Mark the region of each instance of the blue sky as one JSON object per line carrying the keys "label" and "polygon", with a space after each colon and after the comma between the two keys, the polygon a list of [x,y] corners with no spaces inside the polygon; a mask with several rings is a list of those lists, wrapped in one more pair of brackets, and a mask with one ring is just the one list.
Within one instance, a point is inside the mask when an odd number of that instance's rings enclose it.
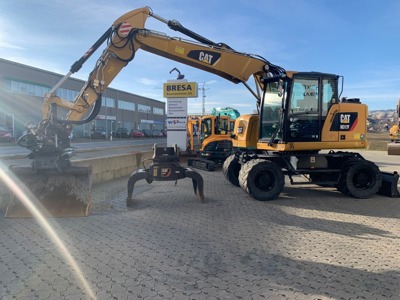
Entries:
{"label": "blue sky", "polygon": [[[149,5],[154,13],[168,19],[175,19],[190,29],[216,42],[224,42],[238,51],[261,55],[272,63],[281,66],[287,70],[327,72],[345,76],[343,96],[360,98],[371,110],[382,109],[394,109],[400,96],[400,1],[394,0],[377,1],[337,0],[262,0],[190,1],[184,0],[154,1],[54,0],[50,1],[36,0],[0,0],[0,58],[6,59],[63,74],[67,73],[70,67],[106,30],[119,16],[131,10]],[[177,73],[169,74],[170,70],[176,67],[184,74],[187,80],[205,84],[205,96],[206,112],[215,107],[232,106],[243,114],[252,112],[255,108],[255,99],[242,84],[236,85],[212,74],[139,50],[135,58],[109,86],[162,101],[162,83],[175,78]],[[74,77],[86,80],[105,44],[92,57]],[[153,18],[149,18],[146,24],[147,28],[167,33],[171,36],[182,36]],[[202,97],[201,90],[197,99],[189,99],[189,113],[201,113]]]}

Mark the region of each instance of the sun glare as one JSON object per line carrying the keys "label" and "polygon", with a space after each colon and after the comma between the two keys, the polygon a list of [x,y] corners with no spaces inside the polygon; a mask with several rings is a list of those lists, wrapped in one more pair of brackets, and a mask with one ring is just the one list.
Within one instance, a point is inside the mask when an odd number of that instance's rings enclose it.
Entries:
{"label": "sun glare", "polygon": [[84,290],[90,299],[96,299],[94,292],[85,278],[83,273],[75,260],[57,233],[52,227],[45,217],[45,209],[30,191],[14,176],[8,170],[4,164],[0,162],[0,179],[5,185],[28,210],[41,226],[54,244],[55,244],[59,252],[68,264],[74,270],[74,274],[78,282],[83,285]]}

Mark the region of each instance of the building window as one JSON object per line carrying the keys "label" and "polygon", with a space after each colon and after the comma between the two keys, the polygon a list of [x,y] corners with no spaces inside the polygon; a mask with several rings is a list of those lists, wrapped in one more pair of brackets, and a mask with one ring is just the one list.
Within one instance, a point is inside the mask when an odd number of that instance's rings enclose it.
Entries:
{"label": "building window", "polygon": [[151,107],[146,105],[138,104],[138,110],[139,112],[150,113],[151,111]]}
{"label": "building window", "polygon": [[30,95],[35,95],[35,85],[33,84],[28,84],[27,88],[28,86],[28,89],[27,94]]}
{"label": "building window", "polygon": [[105,107],[115,108],[115,99],[106,97],[102,97],[102,106]]}
{"label": "building window", "polygon": [[72,102],[75,100],[79,93],[80,92],[72,90],[61,88],[59,88],[58,90],[57,88],[56,95],[59,97],[65,100]]}
{"label": "building window", "polygon": [[134,103],[121,100],[118,100],[118,108],[121,109],[132,111],[135,111],[135,105]]}
{"label": "building window", "polygon": [[162,115],[164,115],[164,109],[160,108],[153,107],[153,114]]}
{"label": "building window", "polygon": [[42,85],[31,83],[30,83],[23,81],[19,81],[11,79],[4,79],[3,84],[4,90],[9,92],[16,93],[31,95],[35,96],[42,97],[50,90],[50,87]]}

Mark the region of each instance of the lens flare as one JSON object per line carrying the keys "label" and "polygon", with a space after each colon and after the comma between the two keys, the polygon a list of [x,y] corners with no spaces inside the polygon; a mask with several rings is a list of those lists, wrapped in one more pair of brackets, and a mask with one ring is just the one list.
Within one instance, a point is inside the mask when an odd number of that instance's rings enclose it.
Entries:
{"label": "lens flare", "polygon": [[16,177],[12,175],[12,172],[7,172],[7,168],[0,161],[0,179],[16,197],[30,212],[47,234],[56,247],[59,252],[72,269],[77,280],[82,286],[87,295],[92,299],[96,299],[95,293],[85,278],[83,273],[75,260],[66,246],[57,234],[57,233],[46,219],[45,217],[49,215],[45,213],[45,208],[41,206],[40,202]]}

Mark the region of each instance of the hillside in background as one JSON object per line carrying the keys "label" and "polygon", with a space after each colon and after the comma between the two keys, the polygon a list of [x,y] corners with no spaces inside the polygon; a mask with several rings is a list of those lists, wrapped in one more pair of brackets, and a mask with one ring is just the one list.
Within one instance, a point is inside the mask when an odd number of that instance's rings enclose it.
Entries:
{"label": "hillside in background", "polygon": [[392,109],[394,110],[380,110],[370,111],[368,117],[367,123],[368,127],[368,131],[381,132],[385,131],[386,133],[390,127],[397,123],[398,118],[396,109]]}

